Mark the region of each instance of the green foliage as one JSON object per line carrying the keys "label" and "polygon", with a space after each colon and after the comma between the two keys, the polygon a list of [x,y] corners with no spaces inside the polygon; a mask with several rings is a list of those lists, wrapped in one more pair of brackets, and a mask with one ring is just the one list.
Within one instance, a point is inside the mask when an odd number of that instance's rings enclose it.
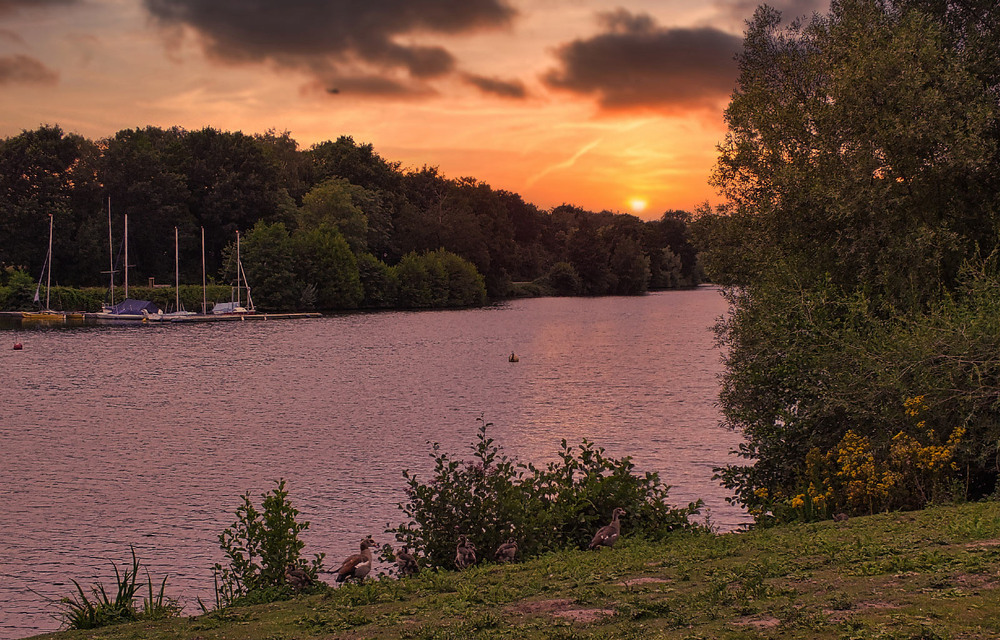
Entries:
{"label": "green foliage", "polygon": [[335,227],[347,241],[353,253],[360,253],[367,249],[368,220],[364,212],[354,204],[354,199],[363,197],[365,189],[352,184],[344,178],[331,178],[315,186],[304,196],[298,219],[299,227],[303,229],[316,229],[324,225]]}
{"label": "green foliage", "polygon": [[320,309],[349,309],[356,308],[362,300],[363,292],[357,261],[344,237],[336,229],[324,224],[314,229],[300,229],[293,233],[291,240],[293,253],[297,261],[295,268],[296,275],[299,282],[315,288],[316,304]]}
{"label": "green foliage", "polygon": [[359,275],[363,290],[363,297],[361,306],[367,308],[388,308],[396,305],[399,286],[395,271],[369,253],[362,253],[358,258],[358,265]]}
{"label": "green foliage", "polygon": [[160,584],[158,591],[154,593],[154,584],[147,570],[148,597],[143,599],[142,608],[137,608],[136,603],[142,586],[137,581],[140,565],[133,547],[131,548],[132,565],[119,572],[118,566],[112,562],[116,578],[116,589],[113,595],[109,594],[102,583],[97,583],[90,588],[90,595],[82,588],[76,580],[72,580],[77,592],[74,596],[63,598],[60,602],[63,606],[61,616],[68,629],[91,629],[138,620],[157,620],[181,615],[181,607],[174,601],[165,596],[166,576]]}
{"label": "green foliage", "polygon": [[262,309],[275,311],[356,308],[362,299],[362,288],[356,259],[339,231],[325,223],[313,228],[300,228],[290,234],[283,223],[266,224],[260,221],[244,239],[241,248],[241,260],[257,306]]}
{"label": "green foliage", "polygon": [[552,289],[556,295],[565,296],[579,295],[582,285],[580,278],[572,264],[565,262],[559,262],[554,264],[545,276],[539,280],[539,283]]}
{"label": "green foliage", "polygon": [[399,506],[410,521],[387,531],[395,534],[397,540],[422,553],[430,566],[453,567],[457,537],[466,534],[479,550],[479,558],[487,557],[510,536],[516,539],[521,557],[531,557],[551,550],[585,547],[597,529],[609,522],[614,507],[623,507],[627,513],[622,525],[622,536],[661,537],[673,531],[698,528],[688,518],[700,512],[700,501],[678,509],[667,505],[668,489],[654,472],[636,475],[631,460],[607,457],[602,449],[585,440],[575,448],[563,441],[558,461],[541,468],[508,459],[489,434],[490,424],[481,419],[471,462],[454,459],[434,444],[431,449],[435,464],[431,482],[424,483],[406,470],[407,502]]}
{"label": "green foliage", "polygon": [[407,308],[434,308],[480,306],[486,302],[486,291],[484,279],[472,264],[456,255],[443,250],[437,250],[419,255],[415,253],[410,253],[403,257],[394,268],[394,275],[398,283],[398,305]]}
{"label": "green foliage", "polygon": [[[740,62],[739,86],[725,115],[729,128],[714,180],[730,200],[722,210],[704,212],[692,227],[713,280],[727,285],[731,311],[718,328],[727,353],[722,399],[725,422],[745,435],[739,462],[718,471],[724,485],[759,519],[820,517],[842,510],[854,514],[894,508],[918,508],[933,500],[990,495],[997,481],[996,453],[1000,434],[995,417],[997,375],[994,313],[998,305],[995,251],[1000,210],[1000,166],[996,134],[1000,111],[993,92],[1000,72],[968,43],[999,34],[994,19],[982,23],[978,10],[952,12],[952,3],[834,0],[829,14],[783,26],[776,10],[760,7],[749,26]],[[920,397],[920,419],[907,413]]]}
{"label": "green foliage", "polygon": [[288,588],[283,588],[286,568],[291,565],[302,568],[314,579],[321,568],[325,553],[316,555],[310,563],[300,556],[305,544],[299,538],[299,534],[309,528],[309,522],[296,522],[298,511],[289,502],[283,478],[271,492],[262,494],[261,511],[254,505],[248,491],[242,498],[243,502],[236,510],[236,521],[219,535],[220,546],[228,559],[228,566],[217,563],[214,568],[216,574],[218,605],[226,606],[239,602],[258,602],[275,600],[288,595]]}

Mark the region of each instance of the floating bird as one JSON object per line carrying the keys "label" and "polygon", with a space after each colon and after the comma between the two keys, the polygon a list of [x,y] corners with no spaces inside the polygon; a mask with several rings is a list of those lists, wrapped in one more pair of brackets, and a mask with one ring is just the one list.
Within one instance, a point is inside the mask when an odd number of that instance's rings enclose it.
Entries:
{"label": "floating bird", "polygon": [[455,564],[458,569],[464,569],[475,564],[477,560],[476,555],[476,549],[472,542],[468,540],[467,536],[461,535],[459,538],[456,550]]}
{"label": "floating bird", "polygon": [[617,506],[613,511],[613,517],[611,523],[599,529],[594,536],[587,549],[597,549],[602,546],[612,547],[618,538],[620,533],[620,527],[619,516],[626,514],[625,510]]}
{"label": "floating bird", "polygon": [[419,566],[414,556],[409,551],[409,547],[404,545],[401,550],[396,553],[396,562],[398,570],[400,576],[408,576],[415,575],[419,570]]}
{"label": "floating bird", "polygon": [[509,357],[509,362],[514,363],[519,362],[519,357],[513,352],[512,351]]}
{"label": "floating bird", "polygon": [[23,349],[23,345],[19,342],[15,342],[13,345],[13,350],[21,350]]}
{"label": "floating bird", "polygon": [[360,553],[353,555],[346,559],[337,572],[337,582],[341,583],[353,578],[360,582],[365,578],[370,571],[372,566],[373,558],[371,547],[375,546],[374,540],[369,536],[360,542]]}
{"label": "floating bird", "polygon": [[498,563],[506,563],[514,561],[517,551],[517,543],[513,538],[509,538],[507,541],[499,546],[495,553],[495,558]]}
{"label": "floating bird", "polygon": [[286,583],[295,590],[298,591],[314,583],[313,578],[305,571],[301,568],[291,564],[286,568],[284,576]]}

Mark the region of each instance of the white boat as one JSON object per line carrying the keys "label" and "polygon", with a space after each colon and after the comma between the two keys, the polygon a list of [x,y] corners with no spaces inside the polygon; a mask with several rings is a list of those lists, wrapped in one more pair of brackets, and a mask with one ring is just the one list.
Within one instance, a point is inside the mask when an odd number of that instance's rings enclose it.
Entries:
{"label": "white boat", "polygon": [[[216,303],[213,308],[212,315],[244,315],[256,313],[251,295],[251,291],[242,265],[240,253],[240,238],[239,231],[236,231],[236,264],[237,272],[236,282],[232,289],[232,298],[230,302]],[[246,304],[244,307],[242,292],[245,288],[246,294]]]}
{"label": "white boat", "polygon": [[179,287],[179,247],[178,228],[175,226],[175,310],[168,313],[162,313],[158,320],[174,321],[179,319],[197,315],[195,312],[185,310],[180,302]]}

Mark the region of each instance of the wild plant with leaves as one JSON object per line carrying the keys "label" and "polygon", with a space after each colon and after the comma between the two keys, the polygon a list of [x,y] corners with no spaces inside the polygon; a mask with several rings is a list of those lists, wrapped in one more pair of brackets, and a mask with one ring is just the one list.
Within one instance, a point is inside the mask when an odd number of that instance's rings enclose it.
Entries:
{"label": "wild plant with leaves", "polygon": [[600,526],[608,523],[614,507],[623,507],[628,514],[622,524],[623,536],[661,537],[675,530],[697,528],[688,518],[700,512],[701,500],[677,509],[667,503],[669,489],[654,472],[637,475],[630,457],[618,459],[605,455],[605,450],[585,440],[574,448],[563,439],[558,461],[540,468],[508,458],[489,433],[492,424],[481,419],[471,462],[453,458],[434,442],[431,455],[436,460],[430,481],[424,482],[408,471],[402,472],[407,481],[407,503],[398,505],[409,521],[386,531],[423,556],[427,565],[453,568],[457,538],[464,534],[488,556],[510,537],[517,541],[520,556],[527,558],[555,549],[583,548]]}
{"label": "wild plant with leaves", "polygon": [[216,576],[217,606],[227,606],[240,601],[268,601],[288,596],[289,589],[284,588],[286,568],[290,565],[304,570],[313,579],[321,568],[325,554],[316,554],[310,562],[300,555],[305,544],[298,535],[309,528],[310,523],[296,521],[299,511],[290,504],[283,478],[271,492],[262,494],[261,510],[254,505],[249,492],[242,496],[242,503],[236,510],[236,521],[219,535],[220,546],[228,559],[228,566],[217,563],[214,567]]}
{"label": "wild plant with leaves", "polygon": [[74,596],[61,598],[60,603],[63,607],[61,617],[69,629],[90,629],[139,620],[157,620],[179,615],[182,607],[174,600],[165,596],[166,577],[160,582],[158,590],[154,593],[154,585],[150,573],[146,571],[148,594],[143,600],[141,610],[136,603],[143,585],[137,581],[141,565],[134,550],[131,546],[132,564],[120,572],[118,566],[112,561],[115,577],[116,589],[112,597],[101,582],[91,586],[89,596],[76,580],[72,580],[77,592]]}

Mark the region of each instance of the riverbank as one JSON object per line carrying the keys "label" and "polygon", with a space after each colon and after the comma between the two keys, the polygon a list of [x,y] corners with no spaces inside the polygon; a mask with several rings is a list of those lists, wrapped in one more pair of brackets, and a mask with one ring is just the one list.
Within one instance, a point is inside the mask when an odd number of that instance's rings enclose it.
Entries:
{"label": "riverbank", "polygon": [[283,602],[219,611],[196,617],[47,635],[52,640],[147,638],[151,639],[382,638],[895,638],[995,638],[1000,636],[1000,503],[990,502],[876,516],[723,535],[685,534],[659,544],[627,539],[627,530],[617,548],[598,552],[564,552],[509,566],[485,565],[463,572],[427,573],[403,580],[387,579],[322,591]]}

